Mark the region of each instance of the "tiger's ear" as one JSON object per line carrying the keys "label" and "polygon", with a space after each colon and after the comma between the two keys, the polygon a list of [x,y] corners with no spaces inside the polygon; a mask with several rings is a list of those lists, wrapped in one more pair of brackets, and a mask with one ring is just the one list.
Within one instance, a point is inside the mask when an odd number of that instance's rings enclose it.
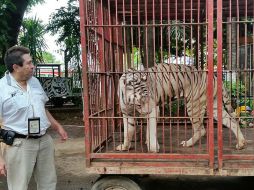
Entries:
{"label": "tiger's ear", "polygon": [[148,80],[147,79],[147,77],[148,76],[145,75],[141,76],[141,80],[144,81]]}

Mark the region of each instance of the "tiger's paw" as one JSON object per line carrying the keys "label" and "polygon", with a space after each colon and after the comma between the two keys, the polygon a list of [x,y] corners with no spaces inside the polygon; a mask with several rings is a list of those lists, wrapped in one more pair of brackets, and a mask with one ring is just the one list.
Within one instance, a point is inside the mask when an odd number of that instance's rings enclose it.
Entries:
{"label": "tiger's paw", "polygon": [[188,147],[192,146],[192,143],[189,143],[189,141],[183,141],[179,144],[182,145],[184,147]]}
{"label": "tiger's paw", "polygon": [[159,148],[151,148],[147,150],[149,151],[147,152],[152,153],[158,153],[159,152]]}
{"label": "tiger's paw", "polygon": [[123,144],[121,144],[117,146],[116,149],[118,151],[128,151],[130,149],[131,145],[128,146]]}
{"label": "tiger's paw", "polygon": [[246,147],[247,143],[248,142],[244,139],[241,140],[240,139],[236,145],[236,149],[239,150],[244,149]]}
{"label": "tiger's paw", "polygon": [[148,141],[146,141],[147,148],[148,152],[153,153],[158,153],[160,149],[160,146],[158,142],[153,142],[152,144]]}

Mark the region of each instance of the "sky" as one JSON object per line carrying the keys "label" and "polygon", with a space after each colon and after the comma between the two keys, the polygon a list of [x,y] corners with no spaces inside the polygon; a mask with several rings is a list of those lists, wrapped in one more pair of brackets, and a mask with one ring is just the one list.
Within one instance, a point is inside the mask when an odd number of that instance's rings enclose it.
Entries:
{"label": "sky", "polygon": [[[32,17],[32,18],[36,16],[38,18],[41,20],[42,20],[43,24],[48,24],[49,20],[51,14],[61,7],[66,6],[67,6],[67,0],[45,0],[45,3],[37,5],[32,8],[30,12],[25,14],[25,18]],[[60,49],[60,48],[56,43],[55,41],[57,37],[56,35],[54,36],[50,34],[46,34],[44,37],[48,47],[47,51],[53,54],[56,58],[58,60],[61,62],[63,62],[63,56],[56,51]]]}

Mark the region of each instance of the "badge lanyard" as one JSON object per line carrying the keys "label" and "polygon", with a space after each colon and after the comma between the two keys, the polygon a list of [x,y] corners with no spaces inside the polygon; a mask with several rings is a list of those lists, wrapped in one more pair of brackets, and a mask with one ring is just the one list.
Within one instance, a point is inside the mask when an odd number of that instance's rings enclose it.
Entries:
{"label": "badge lanyard", "polygon": [[28,135],[40,134],[40,117],[35,117],[34,107],[31,102],[31,94],[30,87],[28,84],[28,91],[27,89],[28,97],[29,104],[32,108],[32,112],[33,114],[32,118],[28,118]]}

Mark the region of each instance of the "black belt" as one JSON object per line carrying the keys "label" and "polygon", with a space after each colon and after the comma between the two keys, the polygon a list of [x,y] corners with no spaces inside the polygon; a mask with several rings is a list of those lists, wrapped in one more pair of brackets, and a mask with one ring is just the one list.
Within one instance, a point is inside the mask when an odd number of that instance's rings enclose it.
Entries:
{"label": "black belt", "polygon": [[37,139],[42,137],[43,136],[45,135],[38,136],[34,136],[28,135],[30,136],[26,135],[18,134],[16,132],[15,137],[16,138],[29,138],[27,139],[31,138],[29,139],[33,138],[31,139]]}

